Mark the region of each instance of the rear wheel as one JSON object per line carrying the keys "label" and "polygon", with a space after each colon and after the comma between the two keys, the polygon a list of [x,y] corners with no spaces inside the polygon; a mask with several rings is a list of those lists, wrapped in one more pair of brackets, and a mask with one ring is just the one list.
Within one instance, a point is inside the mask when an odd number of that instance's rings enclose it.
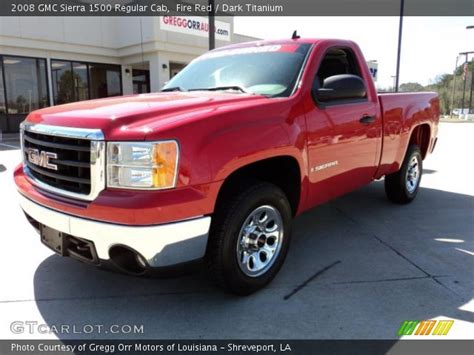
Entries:
{"label": "rear wheel", "polygon": [[398,172],[385,176],[385,189],[388,199],[396,203],[406,204],[414,200],[418,192],[422,174],[422,165],[423,163],[420,148],[416,145],[410,145],[408,149],[400,170]]}
{"label": "rear wheel", "polygon": [[208,248],[208,264],[212,275],[219,285],[230,292],[241,295],[248,295],[262,288],[273,279],[283,264],[289,245],[291,229],[292,215],[290,205],[284,192],[275,185],[262,182],[254,182],[243,186],[239,191],[225,199],[218,207],[214,217]]}

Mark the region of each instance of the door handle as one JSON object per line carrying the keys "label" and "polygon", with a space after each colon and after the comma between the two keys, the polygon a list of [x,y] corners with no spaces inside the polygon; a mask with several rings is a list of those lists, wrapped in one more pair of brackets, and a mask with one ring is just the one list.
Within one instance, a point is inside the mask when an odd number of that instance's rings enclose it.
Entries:
{"label": "door handle", "polygon": [[376,116],[375,115],[369,116],[370,115],[365,115],[361,118],[360,118],[359,122],[364,125],[367,125],[372,123],[375,122],[376,118]]}

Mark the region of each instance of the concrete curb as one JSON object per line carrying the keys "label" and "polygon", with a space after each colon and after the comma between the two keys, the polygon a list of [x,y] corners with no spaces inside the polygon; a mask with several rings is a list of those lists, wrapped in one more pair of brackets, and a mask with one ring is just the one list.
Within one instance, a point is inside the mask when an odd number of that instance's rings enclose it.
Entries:
{"label": "concrete curb", "polygon": [[440,119],[440,122],[447,123],[474,123],[474,120],[467,120],[451,119]]}

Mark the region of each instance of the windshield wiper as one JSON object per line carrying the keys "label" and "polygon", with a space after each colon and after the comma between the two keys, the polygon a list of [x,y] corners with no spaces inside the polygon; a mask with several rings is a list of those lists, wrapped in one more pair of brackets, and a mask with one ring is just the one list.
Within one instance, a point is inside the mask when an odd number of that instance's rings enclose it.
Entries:
{"label": "windshield wiper", "polygon": [[189,91],[213,91],[230,90],[239,91],[243,93],[248,93],[245,89],[240,86],[233,85],[231,86],[221,86],[213,87],[201,88],[197,88],[189,89]]}
{"label": "windshield wiper", "polygon": [[176,87],[171,87],[162,89],[159,91],[164,92],[171,92],[178,91],[183,92],[181,91],[186,91],[186,90],[178,86],[174,86]]}

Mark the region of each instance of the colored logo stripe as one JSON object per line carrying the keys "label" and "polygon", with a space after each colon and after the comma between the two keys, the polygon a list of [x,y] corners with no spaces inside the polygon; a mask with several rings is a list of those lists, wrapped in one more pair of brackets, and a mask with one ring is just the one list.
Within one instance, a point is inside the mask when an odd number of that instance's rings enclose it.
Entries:
{"label": "colored logo stripe", "polygon": [[398,332],[398,336],[409,335],[411,335],[414,331],[419,323],[419,321],[412,320],[410,321],[404,321],[401,326]]}
{"label": "colored logo stripe", "polygon": [[454,322],[453,320],[446,320],[442,321],[438,321],[438,323],[434,331],[433,330],[433,335],[447,335],[452,326]]}
{"label": "colored logo stripe", "polygon": [[454,322],[453,320],[442,320],[438,321],[434,320],[425,320],[421,321],[415,320],[405,320],[401,325],[398,331],[398,336],[415,335],[447,335],[452,326]]}
{"label": "colored logo stripe", "polygon": [[429,335],[431,331],[436,323],[436,321],[434,320],[431,320],[427,321],[422,321],[418,327],[415,333],[415,335]]}

